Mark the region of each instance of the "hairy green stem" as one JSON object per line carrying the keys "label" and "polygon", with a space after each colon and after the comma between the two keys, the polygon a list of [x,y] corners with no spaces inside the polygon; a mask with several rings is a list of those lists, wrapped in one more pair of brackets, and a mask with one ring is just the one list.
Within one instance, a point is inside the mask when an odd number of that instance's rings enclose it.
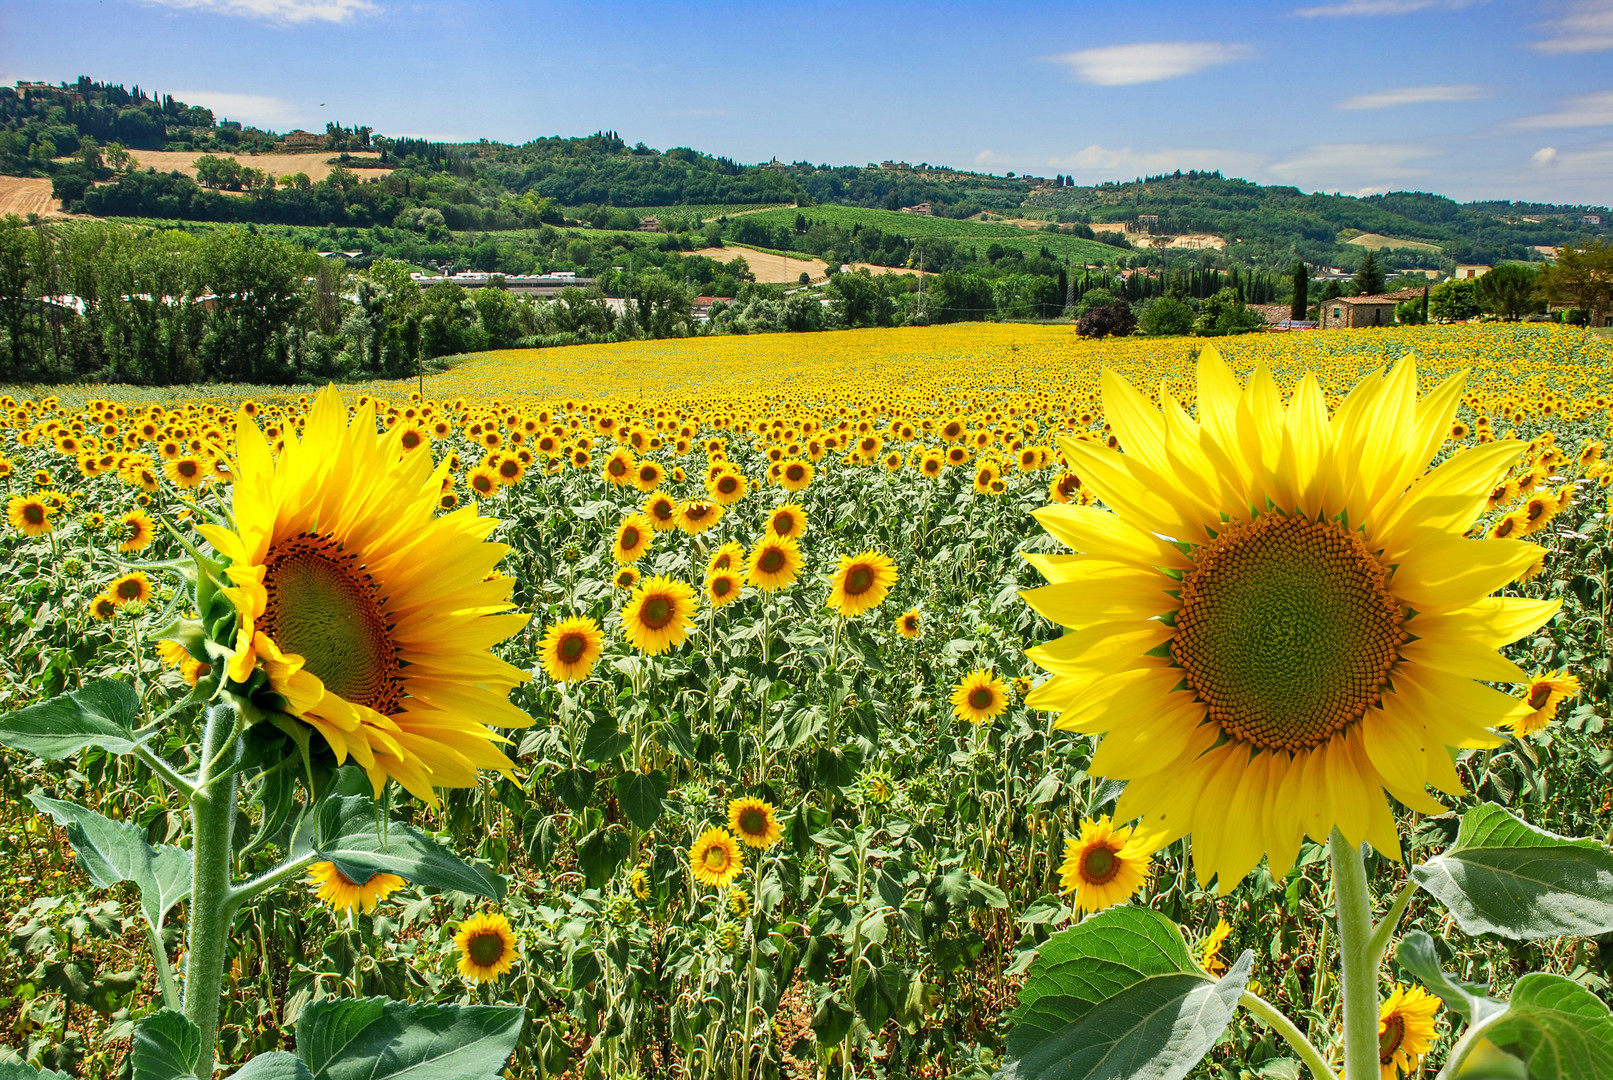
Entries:
{"label": "hairy green stem", "polygon": [[178,792],[188,799],[194,795],[195,784],[158,755],[141,744],[136,744],[131,753]]}
{"label": "hairy green stem", "polygon": [[224,969],[230,925],[236,910],[231,885],[231,846],[236,806],[235,734],[236,714],[228,705],[216,705],[208,710],[201,750],[203,767],[190,798],[193,827],[193,879],[187,961],[184,980],[184,1013],[201,1032],[201,1049],[194,1075],[205,1080],[212,1076]]}
{"label": "hairy green stem", "polygon": [[1379,955],[1372,951],[1374,932],[1370,898],[1362,853],[1346,841],[1335,827],[1329,844],[1332,863],[1339,938],[1340,982],[1343,1001],[1345,1076],[1357,1080],[1375,1076],[1379,1073],[1377,975]]}
{"label": "hairy green stem", "polygon": [[1382,956],[1407,906],[1417,887],[1415,879],[1409,877],[1396,895],[1394,903],[1375,928],[1368,943],[1370,954],[1374,960],[1374,970],[1380,962]]}
{"label": "hairy green stem", "polygon": [[1285,1040],[1295,1052],[1317,1080],[1338,1080],[1336,1075],[1323,1055],[1307,1038],[1291,1020],[1273,1005],[1253,993],[1245,991],[1240,998],[1241,1005]]}
{"label": "hairy green stem", "polygon": [[160,934],[148,924],[147,928],[149,944],[153,955],[153,964],[156,969],[164,1006],[176,1010],[181,1007],[181,1000],[167,952]]}

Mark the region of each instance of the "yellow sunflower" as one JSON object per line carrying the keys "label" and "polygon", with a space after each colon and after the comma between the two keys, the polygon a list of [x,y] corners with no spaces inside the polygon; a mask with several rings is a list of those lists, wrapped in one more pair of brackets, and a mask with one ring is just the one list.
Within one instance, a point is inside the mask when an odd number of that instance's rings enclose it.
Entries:
{"label": "yellow sunflower", "polygon": [[653,543],[654,524],[642,514],[632,514],[625,518],[617,530],[612,549],[613,558],[619,563],[634,563],[647,554]]}
{"label": "yellow sunflower", "polygon": [[1062,440],[1064,455],[1108,508],[1051,505],[1036,514],[1045,527],[1079,554],[1028,556],[1053,584],[1024,594],[1033,608],[1068,631],[1029,654],[1053,675],[1028,697],[1029,706],[1058,712],[1057,728],[1102,735],[1089,771],[1129,781],[1114,814],[1156,834],[1156,847],[1192,832],[1197,878],[1229,890],[1265,855],[1276,878],[1288,872],[1305,834],[1324,843],[1336,827],[1350,845],[1365,840],[1397,859],[1401,849],[1384,790],[1419,813],[1444,812],[1424,785],[1455,795],[1463,790],[1445,747],[1494,747],[1492,728],[1523,718],[1527,705],[1475,681],[1527,682],[1527,675],[1495,651],[1550,619],[1558,603],[1489,596],[1532,565],[1540,549],[1523,541],[1463,538],[1521,445],[1502,441],[1465,448],[1429,473],[1463,391],[1459,376],[1419,399],[1412,362],[1359,384],[1330,418],[1316,378],[1301,378],[1286,408],[1270,373],[1261,367],[1242,389],[1212,347],[1199,358],[1197,421],[1162,391],[1163,412],[1114,373],[1104,372],[1104,410],[1125,453],[1088,441]]}
{"label": "yellow sunflower", "polygon": [[1007,686],[990,669],[975,669],[956,685],[950,697],[957,718],[978,726],[995,718],[1006,709],[1008,702]]}
{"label": "yellow sunflower", "polygon": [[894,563],[888,556],[876,551],[868,551],[855,556],[840,556],[838,569],[832,579],[827,605],[844,618],[850,618],[876,607],[882,602],[898,576]]}
{"label": "yellow sunflower", "polygon": [[603,638],[602,632],[593,618],[585,616],[573,616],[549,627],[540,643],[539,650],[543,665],[550,677],[557,682],[575,682],[585,679],[601,655]]}
{"label": "yellow sunflower", "polygon": [[741,872],[743,865],[738,841],[725,829],[718,827],[705,829],[690,848],[688,855],[691,872],[699,883],[721,889],[730,885]]}
{"label": "yellow sunflower", "polygon": [[183,490],[192,490],[206,482],[213,472],[211,464],[193,456],[186,455],[167,462],[165,466],[165,470],[170,480]]}
{"label": "yellow sunflower", "polygon": [[777,482],[788,491],[793,492],[801,491],[810,485],[814,477],[814,467],[809,461],[793,460],[781,463]]}
{"label": "yellow sunflower", "polygon": [[120,552],[129,553],[142,551],[152,543],[155,535],[155,526],[151,519],[141,509],[133,509],[119,517],[122,539],[119,545]]}
{"label": "yellow sunflower", "polygon": [[1415,1073],[1420,1057],[1429,1050],[1434,1040],[1435,1018],[1440,1006],[1440,1000],[1418,987],[1407,988],[1397,984],[1395,990],[1381,1007],[1379,1025],[1379,1050],[1380,1080],[1396,1080],[1397,1070],[1406,1074]]}
{"label": "yellow sunflower", "polygon": [[664,492],[656,491],[647,496],[641,507],[641,513],[651,524],[655,531],[670,531],[679,527],[677,502]]}
{"label": "yellow sunflower", "polygon": [[93,598],[88,607],[88,612],[91,618],[97,621],[107,621],[114,617],[118,612],[120,605],[116,599],[106,592],[102,592]]}
{"label": "yellow sunflower", "polygon": [[1517,736],[1529,735],[1544,729],[1554,720],[1561,702],[1577,695],[1581,688],[1579,679],[1564,669],[1554,674],[1537,674],[1530,679],[1521,697],[1529,710],[1527,714],[1514,720],[1510,726]]}
{"label": "yellow sunflower", "polygon": [[774,808],[770,803],[756,798],[745,797],[729,801],[728,809],[728,822],[731,833],[748,846],[760,849],[771,847],[782,838],[782,828],[777,820]]}
{"label": "yellow sunflower", "polygon": [[773,536],[798,540],[804,535],[807,525],[807,516],[803,507],[795,503],[785,503],[776,508],[769,514],[766,524],[767,531]]}
{"label": "yellow sunflower", "polygon": [[632,485],[637,466],[636,460],[631,452],[625,448],[618,448],[606,460],[602,470],[603,478],[614,486]]}
{"label": "yellow sunflower", "polygon": [[743,579],[737,570],[718,570],[707,573],[704,590],[708,603],[714,608],[724,606],[740,598],[743,583]]}
{"label": "yellow sunflower", "polygon": [[308,871],[309,883],[316,887],[316,897],[335,911],[348,911],[356,907],[367,913],[372,912],[377,904],[407,884],[403,878],[389,873],[376,873],[361,883],[348,878],[332,863],[327,861],[313,864]]}
{"label": "yellow sunflower", "polygon": [[648,460],[641,460],[636,465],[632,475],[634,485],[641,490],[648,492],[653,491],[659,487],[665,478],[665,471],[661,465],[656,462]]}
{"label": "yellow sunflower", "polygon": [[747,493],[748,483],[742,475],[728,468],[717,471],[707,485],[708,492],[715,501],[724,506],[729,506],[743,499]]}
{"label": "yellow sunflower", "polygon": [[194,687],[201,677],[210,673],[212,665],[196,660],[180,643],[170,640],[159,640],[154,647],[160,660],[168,666],[178,668],[181,675],[187,684]]}
{"label": "yellow sunflower", "polygon": [[1220,949],[1230,935],[1232,928],[1223,917],[1218,916],[1217,924],[1199,944],[1196,958],[1199,965],[1209,975],[1219,975],[1227,967],[1220,955]]}
{"label": "yellow sunflower", "polygon": [[622,618],[625,636],[634,647],[652,656],[682,644],[693,622],[695,606],[693,588],[685,582],[656,575],[643,582],[635,591],[623,609]]}
{"label": "yellow sunflower", "polygon": [[478,983],[494,981],[512,969],[517,955],[515,934],[507,918],[500,913],[479,913],[463,921],[455,937],[455,943],[460,953],[458,969],[462,977],[469,982]]}
{"label": "yellow sunflower", "polygon": [[48,504],[38,496],[19,495],[12,495],[7,504],[7,516],[10,526],[28,537],[39,537],[49,534],[54,528],[53,516]]}
{"label": "yellow sunflower", "polygon": [[629,590],[635,587],[640,579],[639,573],[635,567],[629,565],[618,568],[612,583],[618,588],[625,590]]}
{"label": "yellow sunflower", "polygon": [[712,554],[707,567],[708,573],[719,571],[738,570],[743,568],[745,561],[745,553],[741,544],[730,540],[718,547]]}
{"label": "yellow sunflower", "polygon": [[339,394],[327,387],[312,404],[301,439],[287,432],[283,451],[276,460],[256,424],[244,414],[237,420],[232,504],[234,529],[203,523],[196,528],[229,563],[226,574],[233,587],[222,591],[237,610],[236,638],[227,676],[244,685],[260,664],[285,713],[310,725],[323,737],[340,765],[350,756],[367,772],[378,796],[388,776],[421,799],[435,804],[434,788],[473,786],[480,768],[512,774],[503,739],[491,727],[527,727],[533,721],[508,701],[509,690],[528,674],[491,654],[490,647],[524,627],[529,616],[508,610],[512,579],[492,572],[508,548],[484,540],[499,523],[469,507],[438,517],[435,503],[442,484],[427,454],[403,454],[394,432],[378,436],[372,403],[360,405],[350,425]]}
{"label": "yellow sunflower", "polygon": [[747,564],[747,578],[750,583],[768,592],[788,587],[796,578],[803,563],[798,544],[793,538],[781,537],[769,534],[754,547]]}
{"label": "yellow sunflower", "polygon": [[676,523],[678,528],[688,535],[698,535],[710,529],[720,521],[725,511],[723,507],[713,501],[706,499],[696,499],[680,502],[676,509]]}
{"label": "yellow sunflower", "polygon": [[474,497],[479,500],[491,498],[497,495],[502,488],[496,470],[486,465],[479,465],[469,473],[466,483]]}
{"label": "yellow sunflower", "polygon": [[1129,826],[1115,830],[1108,816],[1083,821],[1080,838],[1066,838],[1065,858],[1059,870],[1062,892],[1074,892],[1074,903],[1078,911],[1095,912],[1125,901],[1139,890],[1147,879],[1151,866],[1153,848]]}
{"label": "yellow sunflower", "polygon": [[920,614],[917,609],[912,609],[898,616],[896,623],[897,632],[903,637],[910,640],[918,638],[922,632]]}
{"label": "yellow sunflower", "polygon": [[120,576],[112,581],[104,592],[120,606],[130,603],[145,603],[150,601],[152,594],[152,586],[146,575],[140,571],[133,571]]}

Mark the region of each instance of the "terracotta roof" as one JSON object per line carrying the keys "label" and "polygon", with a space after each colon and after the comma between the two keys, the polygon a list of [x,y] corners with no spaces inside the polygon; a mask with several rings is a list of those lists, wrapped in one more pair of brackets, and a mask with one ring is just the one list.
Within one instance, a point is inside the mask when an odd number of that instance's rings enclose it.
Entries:
{"label": "terracotta roof", "polygon": [[1341,302],[1355,304],[1386,304],[1397,303],[1410,299],[1420,299],[1423,294],[1422,288],[1409,288],[1391,292],[1352,297],[1339,297],[1327,302],[1334,303]]}

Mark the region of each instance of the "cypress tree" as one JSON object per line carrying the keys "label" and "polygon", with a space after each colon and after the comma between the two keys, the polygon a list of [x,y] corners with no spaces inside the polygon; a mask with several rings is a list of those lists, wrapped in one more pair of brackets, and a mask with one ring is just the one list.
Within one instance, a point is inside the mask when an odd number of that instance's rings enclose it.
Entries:
{"label": "cypress tree", "polygon": [[1298,321],[1304,319],[1308,310],[1308,267],[1301,261],[1296,263],[1292,271],[1293,293],[1290,309],[1291,319]]}

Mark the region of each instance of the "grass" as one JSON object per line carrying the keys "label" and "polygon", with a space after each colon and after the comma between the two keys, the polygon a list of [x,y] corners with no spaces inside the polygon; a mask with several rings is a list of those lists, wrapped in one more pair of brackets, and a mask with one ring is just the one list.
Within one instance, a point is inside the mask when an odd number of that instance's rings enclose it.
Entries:
{"label": "grass", "polygon": [[788,207],[761,211],[749,216],[754,220],[772,225],[793,226],[798,213],[813,221],[824,221],[850,229],[853,225],[872,226],[909,238],[939,237],[974,246],[981,252],[993,242],[1032,255],[1045,246],[1059,259],[1085,263],[1113,263],[1121,249],[1076,236],[1023,229],[1017,226],[992,222],[967,221],[867,208],[821,205],[805,208]]}

